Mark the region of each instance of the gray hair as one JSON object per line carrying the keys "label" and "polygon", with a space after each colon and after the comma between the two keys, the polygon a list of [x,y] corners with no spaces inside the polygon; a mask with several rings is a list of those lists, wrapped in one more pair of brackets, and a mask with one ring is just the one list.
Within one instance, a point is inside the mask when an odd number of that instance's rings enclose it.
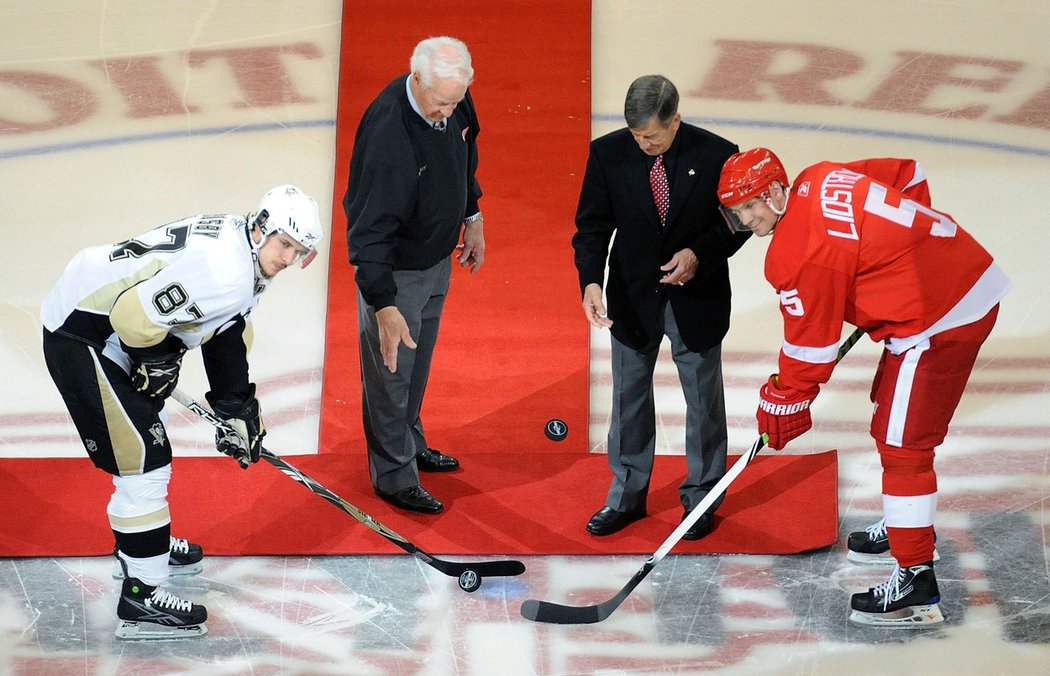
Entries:
{"label": "gray hair", "polygon": [[410,71],[420,75],[423,86],[430,87],[435,79],[454,79],[462,85],[469,86],[473,80],[474,74],[471,56],[466,46],[461,40],[449,36],[429,37],[416,45],[410,60]]}
{"label": "gray hair", "polygon": [[661,125],[665,127],[670,124],[678,110],[679,94],[674,84],[663,75],[644,75],[634,80],[628,90],[625,101],[624,114],[627,126],[632,129],[643,127],[655,116]]}

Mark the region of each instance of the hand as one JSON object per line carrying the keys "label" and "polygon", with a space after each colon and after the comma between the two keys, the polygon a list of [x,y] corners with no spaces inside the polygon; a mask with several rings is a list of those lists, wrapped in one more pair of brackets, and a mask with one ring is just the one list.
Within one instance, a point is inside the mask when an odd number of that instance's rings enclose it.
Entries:
{"label": "hand", "polygon": [[812,428],[810,405],[819,392],[807,393],[791,389],[779,389],[777,374],[773,374],[767,383],[763,385],[759,392],[760,402],[756,415],[759,434],[768,434],[768,445],[775,450],[783,449],[789,442]]}
{"label": "hand", "polygon": [[132,355],[132,362],[129,375],[136,391],[141,392],[152,398],[164,399],[168,397],[177,384],[179,376],[182,358],[185,351],[184,349],[175,353],[157,357],[137,356]]}
{"label": "hand", "polygon": [[387,306],[376,311],[380,344],[380,349],[383,362],[391,373],[396,373],[397,367],[397,357],[400,344],[404,343],[409,349],[416,349],[417,345],[412,338],[406,321],[396,306]]}
{"label": "hand", "polygon": [[660,270],[666,273],[660,280],[660,283],[680,286],[683,285],[695,276],[698,264],[698,260],[692,249],[685,248],[673,255],[669,262],[660,267]]}
{"label": "hand", "polygon": [[598,284],[592,283],[585,286],[583,301],[583,309],[586,317],[592,326],[599,328],[608,328],[614,323],[608,318],[606,309],[602,301],[602,289]]}
{"label": "hand", "polygon": [[224,399],[215,398],[210,391],[205,395],[217,415],[226,421],[231,429],[216,429],[215,445],[218,451],[235,458],[243,469],[247,469],[250,464],[258,462],[262,448],[262,441],[266,434],[266,429],[261,417],[261,407],[254,395],[256,387],[252,384],[246,401],[235,397]]}
{"label": "hand", "polygon": [[485,254],[485,245],[483,229],[483,219],[464,225],[463,238],[463,244],[457,246],[458,253],[456,259],[462,267],[470,266],[470,272],[474,273],[483,265]]}

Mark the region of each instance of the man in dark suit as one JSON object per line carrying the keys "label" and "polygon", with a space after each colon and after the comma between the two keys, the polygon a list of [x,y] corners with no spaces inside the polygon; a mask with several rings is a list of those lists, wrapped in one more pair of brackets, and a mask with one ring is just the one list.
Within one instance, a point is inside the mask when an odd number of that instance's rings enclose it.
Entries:
{"label": "man in dark suit", "polygon": [[[632,82],[625,100],[626,127],[592,141],[579,201],[573,240],[585,315],[593,326],[610,328],[612,336],[613,403],[608,442],[608,460],[613,476],[605,505],[588,521],[587,530],[596,536],[614,533],[646,515],[647,496],[655,454],[655,409],[652,377],[663,337],[668,336],[687,404],[686,443],[687,474],[679,489],[684,519],[725,473],[727,437],[721,363],[721,342],[729,328],[731,290],[727,259],[744,244],[750,233],[731,233],[718,210],[717,184],[724,161],[739,150],[736,145],[714,134],[681,121],[676,87],[665,76],[645,75]],[[713,530],[715,503],[684,536],[697,540]],[[601,295],[607,263],[607,311]]]}

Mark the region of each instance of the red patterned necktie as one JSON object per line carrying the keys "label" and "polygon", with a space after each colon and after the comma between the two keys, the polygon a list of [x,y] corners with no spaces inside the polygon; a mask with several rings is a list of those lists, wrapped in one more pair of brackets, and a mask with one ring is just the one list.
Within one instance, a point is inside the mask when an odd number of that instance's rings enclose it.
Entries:
{"label": "red patterned necktie", "polygon": [[654,200],[660,219],[661,227],[666,226],[666,218],[669,201],[669,188],[662,155],[657,157],[651,170],[649,178]]}

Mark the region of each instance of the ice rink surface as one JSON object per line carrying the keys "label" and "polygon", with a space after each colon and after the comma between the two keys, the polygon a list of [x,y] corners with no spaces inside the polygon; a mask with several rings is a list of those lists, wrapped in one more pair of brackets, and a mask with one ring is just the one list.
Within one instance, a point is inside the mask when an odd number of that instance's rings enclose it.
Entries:
{"label": "ice rink surface", "polygon": [[[1050,576],[1047,563],[1050,319],[1045,262],[1049,249],[1044,182],[1050,174],[1050,6],[1031,0],[994,6],[976,0],[864,3],[633,2],[597,0],[593,9],[593,134],[620,127],[623,94],[634,76],[659,71],[678,83],[685,118],[746,146],[775,148],[792,175],[817,160],[888,156],[917,157],[927,169],[935,207],[950,213],[992,252],[1014,283],[937,460],[940,487],[938,527],[944,624],[927,631],[861,629],[846,622],[849,593],[883,582],[889,570],[846,563],[844,536],[880,517],[878,459],[867,433],[867,390],[879,347],[865,340],[844,361],[814,407],[815,429],[792,444],[793,453],[840,450],[840,544],[802,556],[669,556],[607,621],[582,628],[537,625],[518,615],[522,599],[537,598],[582,604],[611,598],[644,562],[644,556],[527,557],[525,576],[487,582],[473,595],[410,556],[208,558],[203,574],[174,584],[175,592],[209,607],[208,636],[179,642],[120,642],[113,635],[118,588],[108,558],[0,560],[0,672],[15,674],[886,674],[1044,674],[1050,663]],[[331,204],[341,3],[336,0],[162,3],[69,1],[58,3],[0,2],[0,206],[8,255],[0,271],[0,371],[9,382],[0,407],[0,457],[77,456],[83,452],[40,358],[38,305],[68,259],[83,246],[120,239],[197,211],[247,213],[273,184],[294,182],[326,205]],[[287,272],[259,306],[252,372],[267,403],[268,448],[316,452],[326,292],[323,260],[305,271]],[[777,305],[760,272],[767,241],[751,241],[732,261],[735,318],[724,348],[731,449],[742,452],[753,440],[755,389],[774,367],[781,334]],[[681,453],[684,408],[670,362],[659,366],[660,453]],[[591,447],[602,453],[608,410],[608,334],[593,334]],[[180,455],[214,453],[209,431],[173,412],[172,435]],[[199,359],[187,359],[182,384],[189,392],[205,389]]]}

